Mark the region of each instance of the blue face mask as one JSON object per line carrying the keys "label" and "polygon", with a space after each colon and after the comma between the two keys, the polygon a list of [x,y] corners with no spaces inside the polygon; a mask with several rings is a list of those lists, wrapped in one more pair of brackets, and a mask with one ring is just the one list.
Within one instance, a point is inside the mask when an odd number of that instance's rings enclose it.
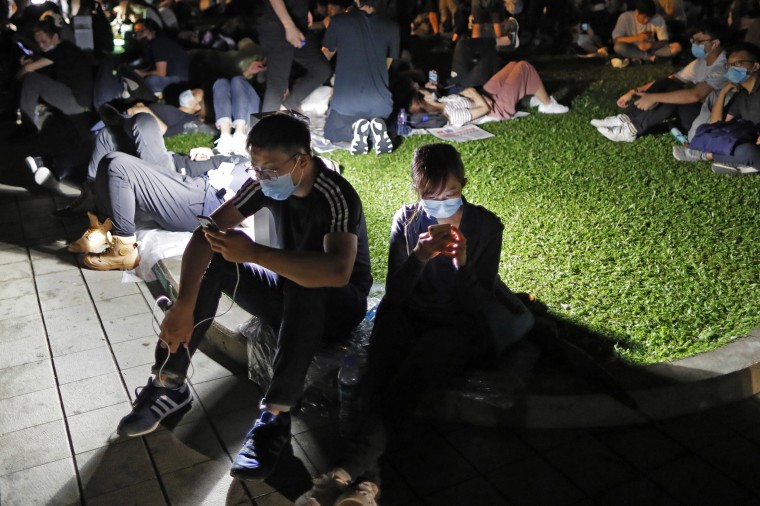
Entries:
{"label": "blue face mask", "polygon": [[[293,170],[287,174],[281,175],[274,179],[267,180],[263,179],[259,180],[262,192],[266,196],[276,200],[285,200],[291,196],[296,190],[301,181],[300,179],[298,184],[293,183],[291,176],[296,167],[294,166]],[[301,173],[301,180],[303,176],[303,172]]]}
{"label": "blue face mask", "polygon": [[692,43],[691,50],[692,55],[697,58],[704,58],[707,54],[703,44]]}
{"label": "blue face mask", "polygon": [[739,66],[731,66],[728,70],[724,75],[728,80],[735,84],[741,84],[749,79],[749,72],[746,68]]}
{"label": "blue face mask", "polygon": [[448,218],[454,215],[462,205],[462,197],[460,197],[443,200],[438,200],[422,199],[421,204],[424,211],[429,215],[437,219],[443,219]]}

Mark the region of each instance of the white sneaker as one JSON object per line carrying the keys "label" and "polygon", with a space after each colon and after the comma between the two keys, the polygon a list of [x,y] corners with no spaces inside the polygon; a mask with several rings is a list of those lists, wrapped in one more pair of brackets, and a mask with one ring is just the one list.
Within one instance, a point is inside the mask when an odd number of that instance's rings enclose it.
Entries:
{"label": "white sneaker", "polygon": [[611,127],[620,125],[625,123],[627,119],[626,115],[621,114],[619,115],[609,116],[602,119],[592,119],[590,122],[591,125],[597,128],[604,127]]}
{"label": "white sneaker", "polygon": [[706,155],[704,152],[688,148],[681,145],[677,145],[672,147],[672,152],[675,159],[680,161],[687,162],[707,161]]}
{"label": "white sneaker", "polygon": [[611,127],[599,127],[598,131],[608,139],[615,142],[633,142],[636,138],[636,133],[632,130],[628,124],[623,124]]}
{"label": "white sneaker", "polygon": [[545,104],[541,103],[538,106],[538,112],[546,114],[563,114],[569,112],[569,107],[563,105],[558,103],[554,97],[552,96],[549,104]]}
{"label": "white sneaker", "polygon": [[233,136],[228,133],[223,133],[215,142],[215,150],[220,154],[224,155],[228,155],[232,153],[234,146]]}
{"label": "white sneaker", "polygon": [[538,107],[543,103],[534,95],[530,97],[529,103],[529,107],[534,108]]}
{"label": "white sneaker", "polygon": [[247,135],[241,132],[236,132],[232,135],[231,142],[232,146],[231,151],[232,153],[248,157],[248,152],[246,148],[247,139]]}
{"label": "white sneaker", "polygon": [[618,69],[627,67],[630,63],[630,59],[628,58],[622,58],[624,59],[616,58],[612,58],[610,62],[613,68],[618,68]]}

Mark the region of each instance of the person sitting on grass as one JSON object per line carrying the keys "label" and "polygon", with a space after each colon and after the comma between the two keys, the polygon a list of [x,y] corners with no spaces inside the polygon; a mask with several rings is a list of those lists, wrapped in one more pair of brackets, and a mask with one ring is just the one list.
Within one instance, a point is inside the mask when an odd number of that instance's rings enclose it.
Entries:
{"label": "person sitting on grass", "polygon": [[439,143],[420,146],[415,150],[411,166],[411,179],[418,201],[397,210],[392,223],[385,294],[377,310],[368,353],[368,369],[360,384],[359,403],[363,412],[358,431],[349,442],[349,450],[338,466],[314,480],[314,486],[296,501],[296,506],[333,505],[374,505],[379,492],[379,460],[385,450],[387,437],[395,430],[401,431],[420,400],[434,389],[443,385],[467,366],[496,353],[493,337],[485,327],[483,310],[487,300],[495,298],[498,283],[509,299],[510,325],[504,329],[505,343],[511,345],[522,339],[533,326],[534,317],[500,281],[498,272],[502,246],[503,225],[498,216],[483,207],[466,201],[462,195],[467,182],[460,154],[452,145]]}
{"label": "person sitting on grass", "polygon": [[[750,43],[745,43],[728,56],[726,76],[729,82],[721,89],[713,106],[708,123],[727,122],[745,120],[760,126],[760,78],[760,49]],[[742,142],[735,146],[731,154],[723,154],[700,151],[683,146],[673,146],[673,155],[677,160],[686,162],[707,161],[714,162],[711,168],[713,172],[732,175],[757,174],[760,170],[760,136],[753,142]],[[726,106],[727,96],[733,91],[735,95]]]}
{"label": "person sitting on grass", "polygon": [[635,10],[622,13],[618,18],[616,25],[612,33],[615,53],[625,58],[631,58],[642,61],[654,62],[659,58],[668,58],[680,53],[682,49],[681,45],[675,42],[670,43],[665,20],[656,11],[654,0],[637,0]]}
{"label": "person sitting on grass", "polygon": [[702,102],[712,91],[721,89],[726,82],[724,74],[726,57],[721,40],[724,36],[724,30],[718,21],[706,21],[699,25],[691,39],[692,45],[691,50],[696,59],[676,73],[631,89],[617,100],[618,107],[625,109],[625,113],[604,118],[591,120],[591,124],[603,135],[610,140],[617,142],[631,142],[673,117],[677,117],[681,131],[688,132],[693,122],[700,112]]}
{"label": "person sitting on grass", "polygon": [[247,134],[250,129],[250,115],[260,112],[261,100],[258,94],[248,80],[258,73],[266,70],[266,60],[252,60],[241,74],[230,79],[220,78],[214,82],[213,89],[214,110],[216,119],[215,125],[221,133],[216,143],[216,150],[223,155],[232,153],[247,156],[246,144]]}
{"label": "person sitting on grass", "polygon": [[483,94],[472,88],[466,88],[458,94],[438,98],[430,90],[420,89],[413,97],[408,110],[412,113],[442,113],[452,126],[461,126],[486,115],[502,119],[511,119],[517,111],[518,102],[525,96],[531,96],[530,105],[538,108],[539,112],[547,114],[562,114],[569,111],[568,107],[558,103],[555,98],[548,94],[535,68],[526,61],[509,63],[487,81],[483,87]]}

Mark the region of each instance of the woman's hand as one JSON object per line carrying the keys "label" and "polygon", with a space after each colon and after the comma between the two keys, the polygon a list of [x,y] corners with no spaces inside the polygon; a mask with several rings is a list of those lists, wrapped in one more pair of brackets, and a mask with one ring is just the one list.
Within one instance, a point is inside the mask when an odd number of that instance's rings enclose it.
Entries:
{"label": "woman's hand", "polygon": [[258,246],[247,234],[239,230],[231,229],[224,232],[218,232],[207,230],[203,231],[207,240],[213,251],[222,255],[224,259],[230,262],[238,263],[255,261],[255,253]]}
{"label": "woman's hand", "polygon": [[171,353],[176,353],[180,345],[187,346],[192,336],[193,326],[193,307],[188,307],[181,305],[178,300],[165,315],[160,327],[161,331],[159,336],[162,348],[168,347]]}
{"label": "woman's hand", "polygon": [[455,251],[452,240],[453,236],[450,229],[442,228],[437,230],[430,225],[427,232],[420,234],[417,244],[412,253],[420,262],[425,263],[442,253],[447,256],[452,256]]}
{"label": "woman's hand", "polygon": [[467,262],[467,239],[458,227],[452,225],[451,230],[451,236],[453,239],[452,245],[453,249],[453,254],[443,253],[452,257],[454,264],[457,269],[463,267]]}

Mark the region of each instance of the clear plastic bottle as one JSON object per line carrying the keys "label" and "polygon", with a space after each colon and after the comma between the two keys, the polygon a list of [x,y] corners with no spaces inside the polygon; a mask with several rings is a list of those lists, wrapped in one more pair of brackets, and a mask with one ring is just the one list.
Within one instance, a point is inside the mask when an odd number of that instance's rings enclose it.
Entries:
{"label": "clear plastic bottle", "polygon": [[359,383],[361,378],[361,365],[359,359],[356,355],[350,354],[344,357],[338,374],[339,394],[340,398],[339,421],[339,432],[342,437],[347,438],[355,434],[357,428],[358,396]]}
{"label": "clear plastic bottle", "polygon": [[401,108],[398,114],[397,119],[397,134],[400,136],[407,136],[411,134],[411,130],[407,122],[407,114],[405,109]]}

